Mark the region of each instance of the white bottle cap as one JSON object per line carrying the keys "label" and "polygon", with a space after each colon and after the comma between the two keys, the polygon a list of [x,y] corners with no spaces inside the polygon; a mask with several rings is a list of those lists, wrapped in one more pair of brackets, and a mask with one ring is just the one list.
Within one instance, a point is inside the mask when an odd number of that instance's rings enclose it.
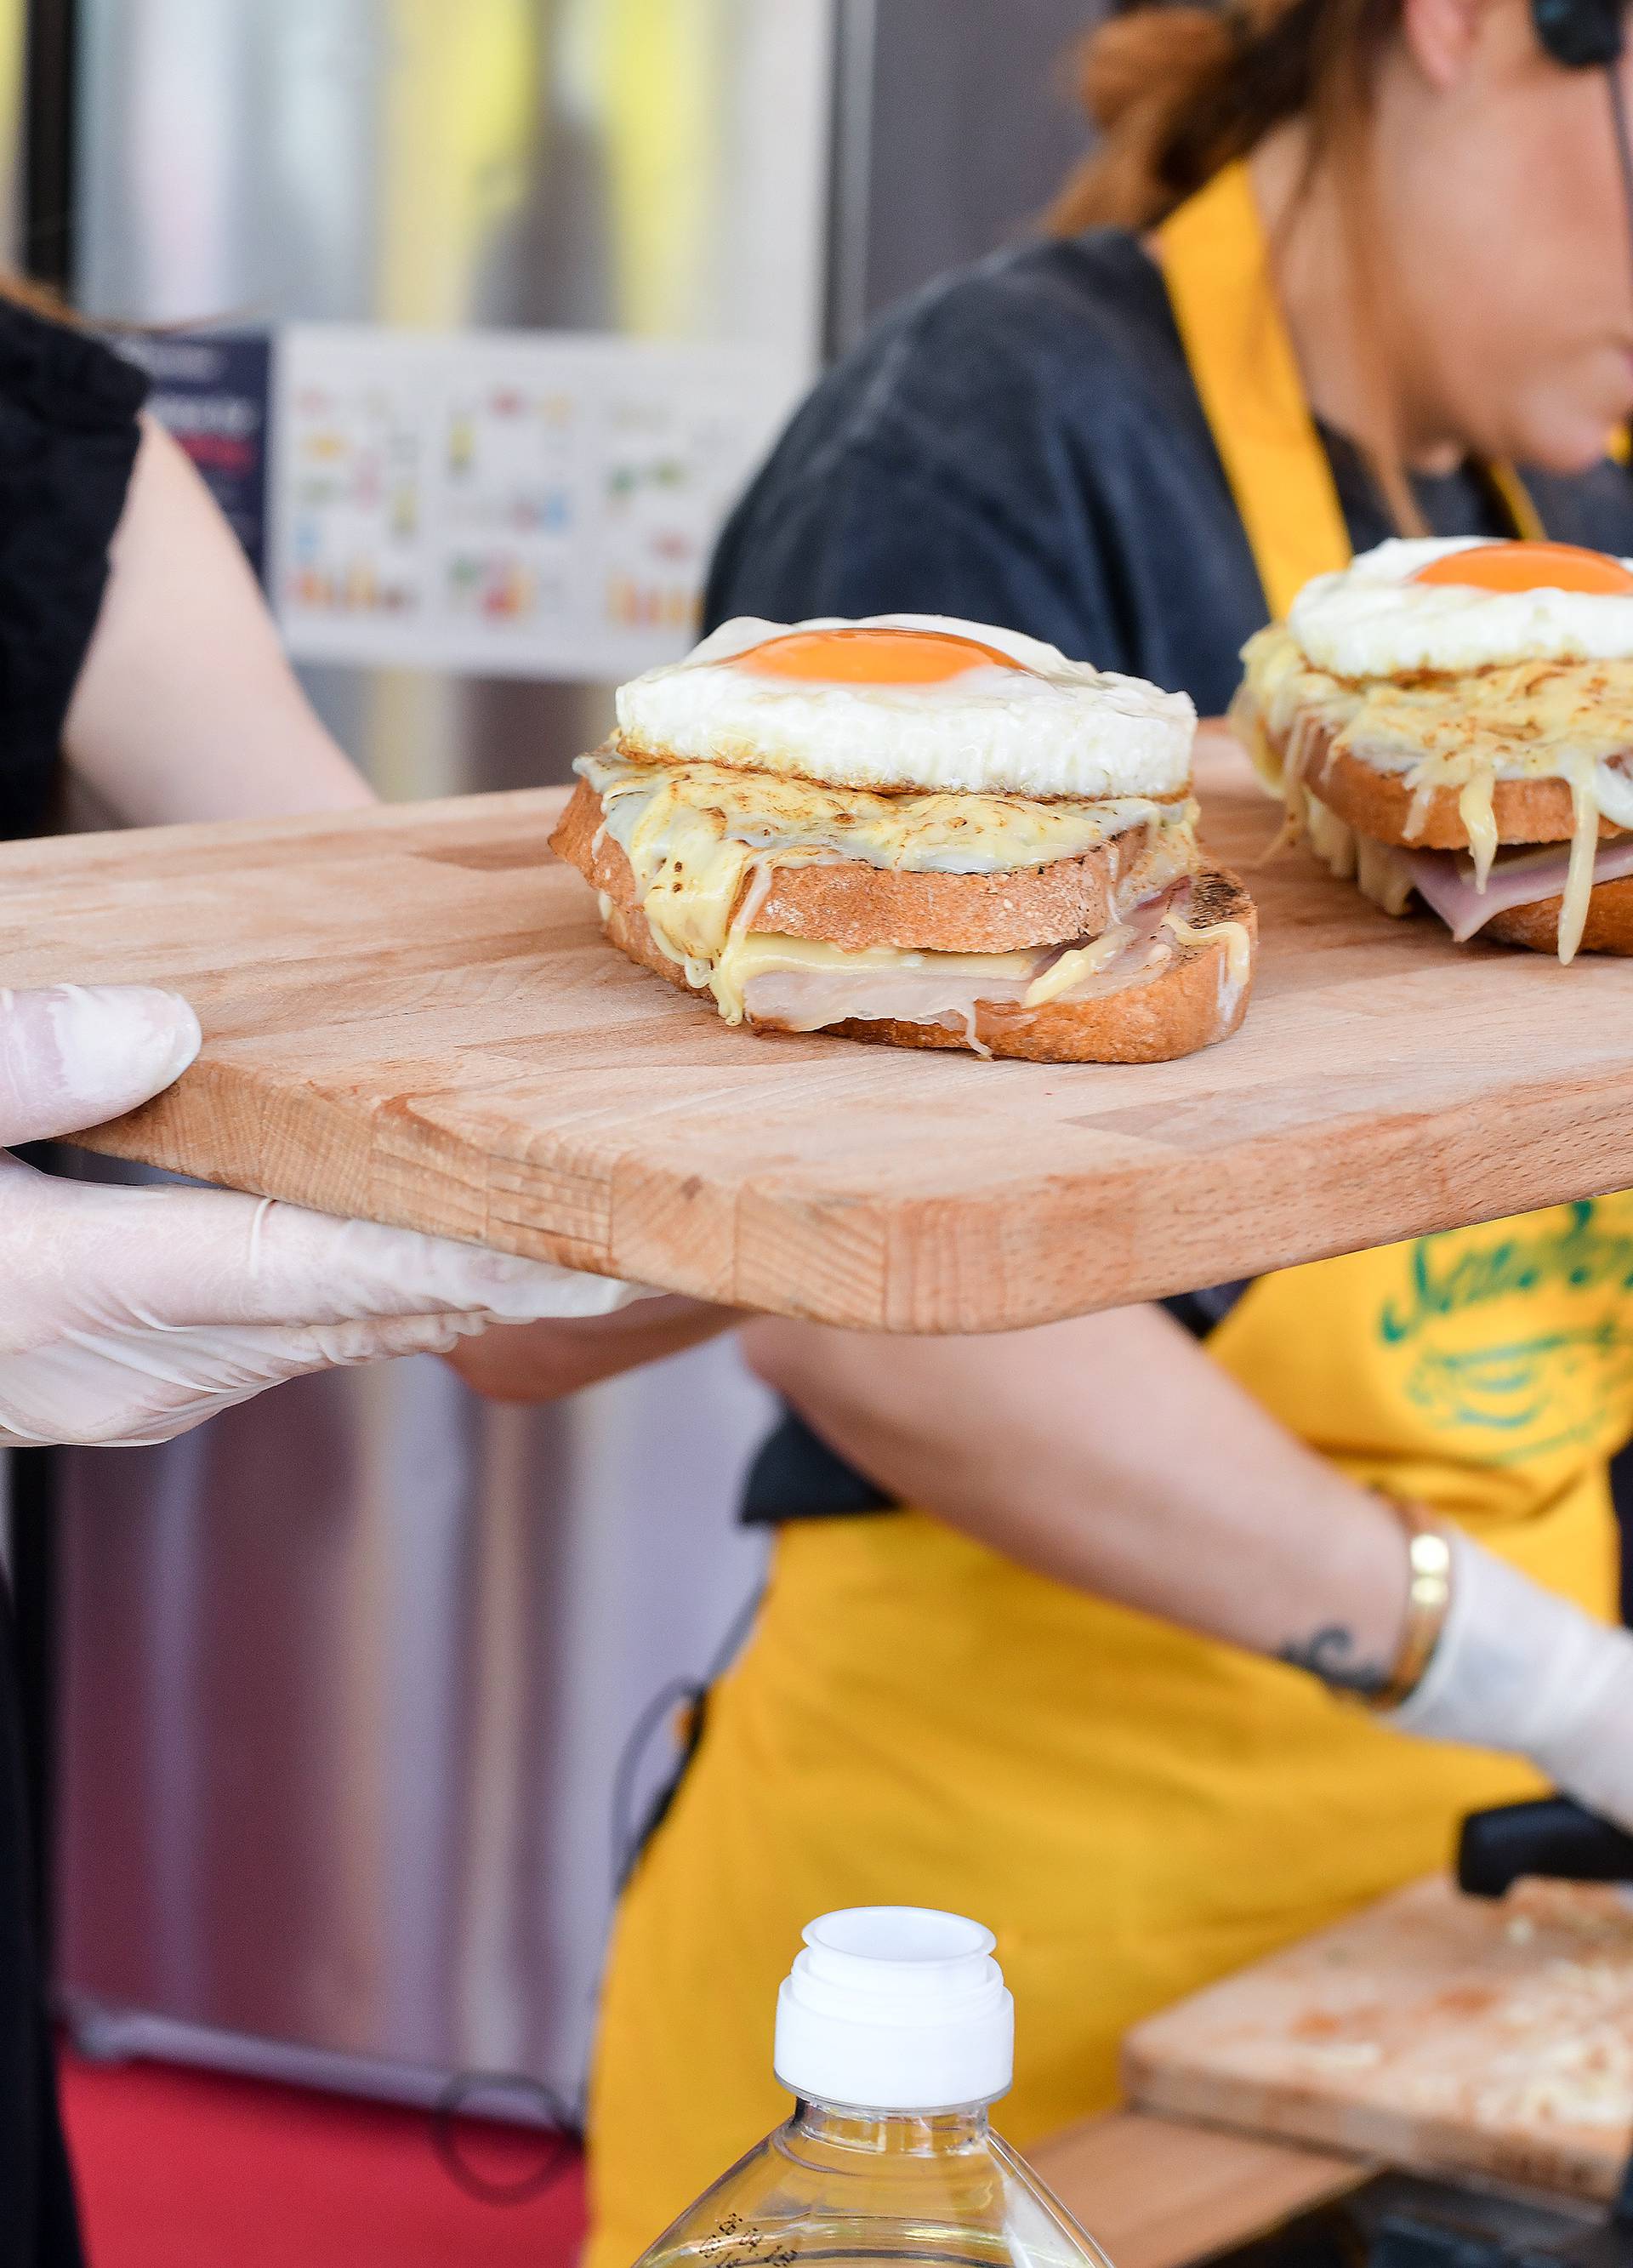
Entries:
{"label": "white bottle cap", "polygon": [[1013,2002],[992,1954],[997,1941],[988,1929],[951,1913],[906,1907],[872,1907],[835,1912],[811,1923],[803,1933],[805,1946],[779,1991],[774,2056],[776,2078],[798,2096],[870,2110],[925,2113],[989,2102],[1006,2092],[1013,2076]]}

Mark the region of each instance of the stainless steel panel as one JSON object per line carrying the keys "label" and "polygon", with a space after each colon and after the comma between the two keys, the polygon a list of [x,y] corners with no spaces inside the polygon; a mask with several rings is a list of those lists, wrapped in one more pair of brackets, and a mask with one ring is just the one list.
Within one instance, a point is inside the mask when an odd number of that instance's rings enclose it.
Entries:
{"label": "stainless steel panel", "polygon": [[[66,1460],[59,1980],[70,2003],[105,2012],[96,2036],[118,2043],[106,2012],[124,2010],[434,2073],[467,2069],[527,2073],[570,2099],[580,2084],[614,1861],[614,1786],[621,1752],[645,1703],[677,1669],[702,1669],[760,1582],[761,1545],[732,1529],[731,1507],[747,1445],[764,1429],[766,1401],[730,1360],[700,1351],[547,1413],[482,1410],[439,1363],[423,1359],[291,1385],[158,1452],[79,1454]],[[673,1752],[658,1742],[639,1782],[638,1810]]]}
{"label": "stainless steel panel", "polygon": [[1072,45],[1109,11],[1106,0],[842,0],[841,95],[835,171],[835,248],[830,305],[831,344],[842,351],[876,313],[942,272],[1019,238],[1035,227],[1069,169],[1088,149],[1091,133],[1075,97],[1070,64]]}

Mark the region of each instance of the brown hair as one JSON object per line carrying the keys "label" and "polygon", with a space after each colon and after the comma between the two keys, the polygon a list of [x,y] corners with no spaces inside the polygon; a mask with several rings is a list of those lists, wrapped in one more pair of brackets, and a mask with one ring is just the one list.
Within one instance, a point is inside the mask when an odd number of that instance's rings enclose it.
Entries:
{"label": "brown hair", "polygon": [[1345,255],[1370,406],[1367,454],[1391,514],[1402,532],[1422,532],[1423,524],[1406,474],[1388,364],[1394,326],[1372,226],[1371,116],[1379,65],[1399,26],[1401,0],[1238,0],[1228,7],[1147,5],[1105,24],[1084,40],[1076,60],[1080,95],[1102,138],[1065,184],[1048,218],[1062,234],[1102,225],[1147,230],[1278,125],[1299,118],[1307,125],[1309,158],[1303,191],[1319,169],[1329,171],[1339,189]]}
{"label": "brown hair", "polygon": [[0,298],[25,307],[38,314],[65,323],[77,323],[78,319],[65,301],[51,288],[10,269],[0,269]]}

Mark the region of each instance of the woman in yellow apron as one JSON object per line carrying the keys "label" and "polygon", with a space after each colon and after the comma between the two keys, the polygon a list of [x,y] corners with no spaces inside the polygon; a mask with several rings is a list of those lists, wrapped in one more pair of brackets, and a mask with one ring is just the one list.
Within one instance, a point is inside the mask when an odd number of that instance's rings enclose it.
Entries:
{"label": "woman in yellow apron", "polygon": [[[782,2114],[769,2061],[774,1990],[805,1919],[835,1905],[906,1900],[976,1913],[994,1926],[1019,2007],[1021,2055],[1005,2126],[1019,2144],[1114,2100],[1118,2039],[1145,2012],[1445,1860],[1459,1815],[1541,1785],[1518,1758],[1403,1737],[1328,1689],[1388,1676],[1376,1598],[1405,1613],[1407,1541],[1372,1490],[1453,1520],[1490,1548],[1497,1622],[1550,1612],[1607,1684],[1582,1782],[1615,1792],[1618,1743],[1633,1752],[1633,1646],[1552,1602],[1538,1586],[1610,1618],[1618,1560],[1606,1462],[1633,1431],[1633,1200],[1620,1197],[1292,1270],[1173,1304],[1004,1340],[895,1344],[757,1325],[755,1358],[854,1457],[849,1465],[793,1422],[761,1458],[748,1509],[778,1526],[769,1590],[744,1655],[710,1696],[689,1768],[627,1888],[610,1961],[593,2096],[594,2268],[622,2268],[698,2189]],[[1108,138],[1070,195],[1065,234],[950,281],[889,318],[808,403],[725,535],[710,611],[794,618],[908,608],[999,621],[1225,707],[1240,641],[1312,576],[1405,522],[1444,534],[1530,532],[1633,552],[1633,488],[1600,445],[1633,407],[1633,296],[1607,78],[1620,11],[1600,7],[1569,59],[1513,0],[1259,0],[1223,18],[1175,8],[1117,23],[1089,51]]]}

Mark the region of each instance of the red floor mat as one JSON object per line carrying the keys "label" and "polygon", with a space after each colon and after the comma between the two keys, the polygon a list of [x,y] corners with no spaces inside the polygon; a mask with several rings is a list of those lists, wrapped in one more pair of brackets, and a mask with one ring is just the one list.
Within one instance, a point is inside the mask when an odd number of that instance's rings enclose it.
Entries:
{"label": "red floor mat", "polygon": [[[582,2169],[576,2157],[542,2194],[514,2205],[485,2202],[459,2188],[436,2153],[427,2116],[293,2088],[150,2065],[94,2066],[65,2056],[62,2068],[63,2100],[92,2268],[573,2268],[584,2228]],[[479,2177],[499,2183],[523,2179],[540,2165],[541,2138],[513,2127],[464,2128],[462,2148]]]}

